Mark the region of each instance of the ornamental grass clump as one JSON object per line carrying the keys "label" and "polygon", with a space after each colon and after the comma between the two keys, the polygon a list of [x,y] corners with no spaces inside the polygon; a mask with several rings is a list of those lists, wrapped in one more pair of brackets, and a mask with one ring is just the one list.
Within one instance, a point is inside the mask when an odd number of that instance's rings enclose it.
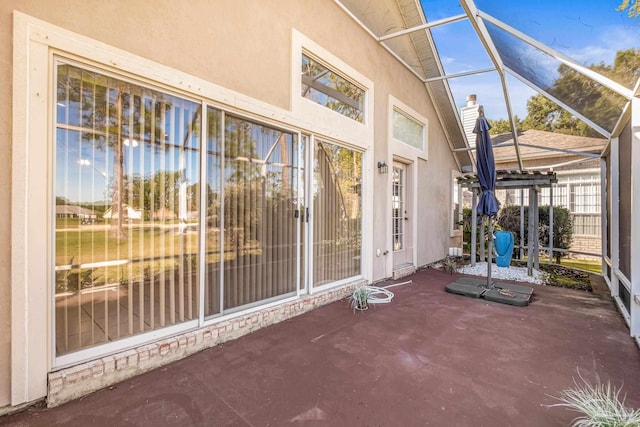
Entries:
{"label": "ornamental grass clump", "polygon": [[585,414],[573,420],[572,427],[640,427],[640,409],[633,410],[626,407],[624,403],[626,395],[620,400],[621,388],[617,389],[609,383],[592,385],[579,376],[583,383],[579,384],[574,380],[575,387],[564,391],[556,398],[562,402],[549,407],[562,407]]}
{"label": "ornamental grass clump", "polygon": [[361,286],[356,288],[350,296],[349,298],[351,307],[354,312],[357,310],[359,311],[363,311],[368,309],[368,299],[373,294],[372,290],[365,286]]}

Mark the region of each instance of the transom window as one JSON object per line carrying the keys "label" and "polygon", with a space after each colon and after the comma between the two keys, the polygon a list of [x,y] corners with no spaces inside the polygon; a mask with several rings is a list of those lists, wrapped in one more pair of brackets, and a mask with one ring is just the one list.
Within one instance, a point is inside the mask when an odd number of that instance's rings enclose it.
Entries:
{"label": "transom window", "polygon": [[425,139],[424,134],[424,125],[420,122],[414,119],[405,113],[394,107],[393,110],[393,138],[420,150],[424,150],[424,143]]}
{"label": "transom window", "polygon": [[303,52],[302,57],[302,73],[301,96],[311,100],[358,122],[363,123],[365,117],[364,112],[365,90],[345,78],[318,61]]}

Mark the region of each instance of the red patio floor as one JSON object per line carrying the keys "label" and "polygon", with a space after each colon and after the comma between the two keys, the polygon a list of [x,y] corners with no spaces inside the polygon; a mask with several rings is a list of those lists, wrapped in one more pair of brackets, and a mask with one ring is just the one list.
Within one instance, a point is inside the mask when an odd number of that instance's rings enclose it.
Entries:
{"label": "red patio floor", "polygon": [[111,426],[292,426],[567,426],[577,414],[562,408],[548,408],[563,389],[571,387],[579,371],[584,378],[623,385],[629,407],[640,407],[640,352],[609,296],[536,285],[532,305],[520,308],[445,293],[444,287],[457,277],[427,268],[403,280],[412,279],[412,284],[393,288],[394,302],[354,314],[345,299],[126,381],[73,402],[52,409],[36,408],[0,418],[0,424],[17,426],[88,425]]}

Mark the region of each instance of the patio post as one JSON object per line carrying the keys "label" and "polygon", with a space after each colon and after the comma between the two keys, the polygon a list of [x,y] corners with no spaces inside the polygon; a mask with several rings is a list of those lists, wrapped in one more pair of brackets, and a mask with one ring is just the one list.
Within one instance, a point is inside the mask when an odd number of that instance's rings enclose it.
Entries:
{"label": "patio post", "polygon": [[472,227],[471,234],[471,265],[472,267],[476,265],[477,241],[477,213],[476,209],[478,200],[477,199],[477,195],[476,190],[472,188],[472,208],[471,229]]}
{"label": "patio post", "polygon": [[549,207],[549,263],[553,263],[554,258],[554,254],[553,250],[554,246],[553,241],[554,243],[554,235],[553,228],[554,224],[553,197],[553,184],[551,184],[549,188],[549,200],[550,198]]}
{"label": "patio post", "polygon": [[524,189],[520,187],[520,237],[519,241],[520,251],[520,260],[524,260],[524,230],[525,232],[524,223]]}
{"label": "patio post", "polygon": [[528,276],[533,276],[533,250],[534,218],[533,210],[534,210],[533,202],[535,195],[534,187],[530,187],[529,190],[528,217],[528,226],[527,259],[527,272]]}

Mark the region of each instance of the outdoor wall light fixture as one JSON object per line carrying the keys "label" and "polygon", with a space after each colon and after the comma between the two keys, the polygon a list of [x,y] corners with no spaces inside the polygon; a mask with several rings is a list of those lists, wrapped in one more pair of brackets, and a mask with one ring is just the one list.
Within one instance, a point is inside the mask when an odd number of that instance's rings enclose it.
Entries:
{"label": "outdoor wall light fixture", "polygon": [[380,174],[384,174],[388,173],[388,165],[385,163],[387,162],[378,162],[377,165],[378,169]]}

